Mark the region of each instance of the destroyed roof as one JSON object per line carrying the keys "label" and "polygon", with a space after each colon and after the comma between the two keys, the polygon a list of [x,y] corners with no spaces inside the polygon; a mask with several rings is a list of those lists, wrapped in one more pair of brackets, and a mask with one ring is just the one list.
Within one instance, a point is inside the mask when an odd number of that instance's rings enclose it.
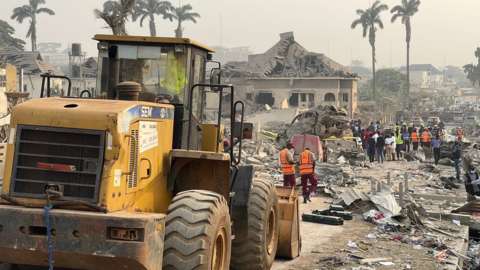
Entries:
{"label": "destroyed roof", "polygon": [[31,74],[29,75],[51,72],[59,73],[54,67],[43,61],[40,52],[34,52],[20,51],[9,49],[0,49],[0,60],[6,62],[10,63],[16,66],[19,71],[22,67],[25,74]]}
{"label": "destroyed roof", "polygon": [[243,70],[246,74],[250,73],[257,74],[258,77],[343,77],[353,78],[357,76],[350,72],[349,69],[336,62],[323,54],[311,52],[307,50],[295,41],[293,32],[289,32],[280,34],[280,41],[276,43],[273,47],[263,54],[258,54],[250,55],[247,63],[242,65],[238,62],[229,66],[233,70],[232,65],[237,66],[237,75],[239,70]]}

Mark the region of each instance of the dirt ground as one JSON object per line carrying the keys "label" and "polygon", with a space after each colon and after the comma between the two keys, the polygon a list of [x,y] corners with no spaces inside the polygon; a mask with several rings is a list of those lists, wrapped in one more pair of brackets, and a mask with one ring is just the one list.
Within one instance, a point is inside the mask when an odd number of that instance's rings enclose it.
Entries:
{"label": "dirt ground", "polygon": [[[352,221],[345,221],[344,226],[335,226],[303,222],[301,224],[302,246],[301,256],[291,261],[283,261],[277,260],[271,270],[335,269],[350,269],[360,266],[351,256],[358,256],[364,258],[389,258],[393,265],[387,266],[376,264],[371,269],[418,269],[427,270],[442,269],[440,264],[436,263],[431,250],[418,246],[414,248],[412,245],[393,240],[389,237],[377,237],[373,239],[366,236],[376,231],[376,226],[363,220],[360,215],[356,215]],[[400,162],[388,162],[381,165],[376,163],[371,168],[355,170],[356,175],[362,179],[366,179],[371,176],[386,181],[387,172],[391,173],[393,179],[395,174],[402,175],[407,171],[414,174],[422,164],[413,162],[409,163],[402,161]],[[301,204],[300,209],[301,213],[310,213],[312,209],[326,209],[332,200],[332,198],[319,196],[312,199],[311,203]],[[426,186],[425,179],[419,178],[410,183],[412,188]],[[357,185],[362,189],[368,189],[370,184],[365,180]],[[360,248],[351,250],[347,245],[349,241],[355,242]]]}

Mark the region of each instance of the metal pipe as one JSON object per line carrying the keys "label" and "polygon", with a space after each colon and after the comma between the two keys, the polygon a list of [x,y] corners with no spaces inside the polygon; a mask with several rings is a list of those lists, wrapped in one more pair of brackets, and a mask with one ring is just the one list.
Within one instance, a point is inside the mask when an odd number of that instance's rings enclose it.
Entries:
{"label": "metal pipe", "polygon": [[40,98],[43,98],[45,85],[45,81],[46,77],[44,76],[42,76],[42,84],[41,89]]}
{"label": "metal pipe", "polygon": [[51,95],[51,87],[50,80],[50,76],[47,76],[47,97],[50,97]]}
{"label": "metal pipe", "polygon": [[19,91],[20,93],[24,92],[23,84],[24,78],[24,69],[22,68],[20,68],[19,79]]}
{"label": "metal pipe", "polygon": [[[217,125],[216,144],[216,151],[217,153],[219,149],[220,137],[221,118],[222,114],[223,92],[223,88],[221,88],[219,94],[219,108],[217,120]],[[233,143],[232,141],[231,143]]]}
{"label": "metal pipe", "polygon": [[240,101],[236,101],[234,105],[234,111],[236,116],[237,110],[237,105],[241,105],[241,112],[240,127],[239,146],[239,151],[238,160],[235,160],[234,162],[235,164],[233,165],[238,165],[241,161],[242,154],[242,150],[243,132],[244,114],[245,105],[244,102]]}
{"label": "metal pipe", "polygon": [[233,85],[230,85],[229,87],[231,91],[230,101],[231,115],[231,126],[230,139],[231,143],[230,152],[230,158],[232,165],[234,162],[234,143],[233,145],[234,139],[234,130],[235,114],[234,109],[235,111],[234,104],[234,89]]}

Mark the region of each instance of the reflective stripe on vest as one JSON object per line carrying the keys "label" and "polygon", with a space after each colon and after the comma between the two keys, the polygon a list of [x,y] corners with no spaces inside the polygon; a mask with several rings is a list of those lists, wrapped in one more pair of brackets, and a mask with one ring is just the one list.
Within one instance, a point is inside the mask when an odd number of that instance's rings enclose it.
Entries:
{"label": "reflective stripe on vest", "polygon": [[313,169],[313,162],[311,159],[311,152],[309,151],[305,151],[300,154],[300,167],[299,165],[301,175],[313,174],[314,170]]}
{"label": "reflective stripe on vest", "polygon": [[411,136],[412,142],[419,142],[419,140],[418,133],[416,132],[412,132]]}
{"label": "reflective stripe on vest", "polygon": [[284,149],[280,151],[280,161],[282,169],[283,174],[286,175],[291,175],[295,174],[294,165],[289,163],[288,160],[287,155],[288,157],[288,149]]}
{"label": "reflective stripe on vest", "polygon": [[431,141],[431,137],[429,133],[425,131],[425,132],[422,133],[422,139],[421,137],[423,143],[427,142],[430,142]]}

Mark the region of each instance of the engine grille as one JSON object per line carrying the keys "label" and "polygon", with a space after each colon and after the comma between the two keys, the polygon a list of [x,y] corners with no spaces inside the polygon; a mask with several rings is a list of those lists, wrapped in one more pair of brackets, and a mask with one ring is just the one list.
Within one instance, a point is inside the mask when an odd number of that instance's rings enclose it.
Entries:
{"label": "engine grille", "polygon": [[59,128],[32,126],[18,126],[17,130],[11,190],[15,196],[38,198],[44,198],[46,186],[53,186],[61,191],[66,199],[73,199],[97,202],[103,164],[105,137],[105,131]]}

